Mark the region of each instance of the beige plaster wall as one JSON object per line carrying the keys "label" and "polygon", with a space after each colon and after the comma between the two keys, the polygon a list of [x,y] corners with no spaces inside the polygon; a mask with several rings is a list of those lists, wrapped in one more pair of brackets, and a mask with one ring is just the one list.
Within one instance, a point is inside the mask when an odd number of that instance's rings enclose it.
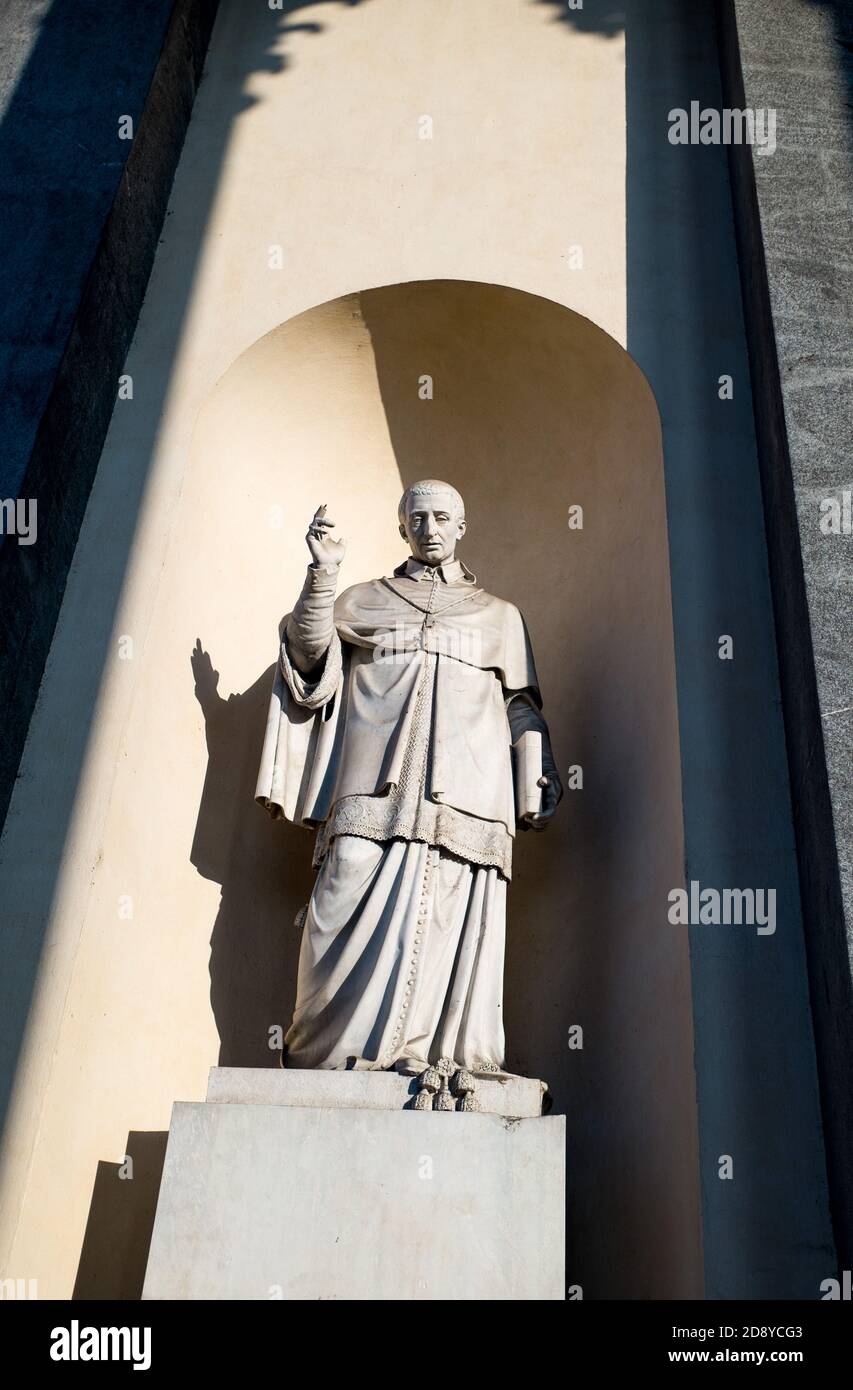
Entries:
{"label": "beige plaster wall", "polygon": [[[531,624],[560,763],[583,762],[586,790],[569,796],[554,837],[523,838],[512,897],[507,992],[511,1062],[551,1081],[572,1135],[572,1276],[592,1296],[690,1296],[700,1289],[695,1113],[686,940],[668,933],[661,901],[681,874],[680,794],[659,428],[647,386],[616,342],[624,340],[624,52],[621,42],[554,26],[552,8],[513,0],[367,0],[355,7],[326,3],[299,9],[297,33],[264,7],[224,3],[130,360],[134,400],[118,402],[84,526],[0,854],[0,910],[10,942],[44,931],[44,946],[2,1151],[0,1273],[38,1279],[40,1296],[135,1291],[172,1099],[200,1099],[211,1063],[269,1064],[266,1027],[288,1022],[297,945],[291,915],[310,889],[309,843],[295,832],[268,823],[250,802],[278,619],[300,587],[304,522],[318,501],[329,501],[349,542],[348,580],[383,571],[401,555],[393,523],[401,482],[425,473],[450,476],[472,508],[465,556],[489,587],[519,603]],[[367,286],[436,279],[496,281],[568,304],[613,336],[540,299],[462,284],[403,286],[339,300]],[[583,534],[568,532],[565,509],[580,500],[588,511]],[[204,659],[189,668],[196,636],[219,672],[218,689]],[[135,1153],[134,1181],[121,1183],[112,1166]],[[567,1051],[570,1024],[585,1026],[584,1052]],[[434,375],[435,400],[418,401],[417,376]],[[421,115],[434,117],[433,141],[417,139]],[[583,247],[583,271],[568,268],[571,244]],[[269,246],[282,246],[282,270],[269,267]]]}

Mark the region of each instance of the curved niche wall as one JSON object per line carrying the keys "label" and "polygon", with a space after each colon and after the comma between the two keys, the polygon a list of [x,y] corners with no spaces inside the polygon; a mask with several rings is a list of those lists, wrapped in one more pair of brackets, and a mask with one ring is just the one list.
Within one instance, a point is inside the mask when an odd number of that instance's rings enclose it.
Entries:
{"label": "curved niche wall", "polygon": [[[518,837],[510,898],[505,1003],[509,1066],[548,1081],[557,1107],[568,1114],[570,1277],[590,1297],[691,1297],[699,1292],[699,1205],[688,947],[684,932],[666,921],[667,892],[682,881],[681,795],[661,436],[656,405],[642,373],[617,343],[589,321],[553,302],[497,285],[438,280],[393,285],[337,299],[289,321],[244,352],[219,382],[199,417],[181,512],[182,543],[196,560],[185,569],[187,632],[210,634],[213,661],[237,696],[207,698],[208,770],[192,855],[199,873],[223,886],[211,953],[212,1000],[226,1064],[268,1064],[267,1028],[291,1017],[298,936],[290,924],[311,888],[310,843],[305,833],[267,822],[251,801],[279,620],[299,592],[307,558],[302,537],[315,506],[325,501],[349,547],[342,584],[389,572],[405,555],[395,524],[401,487],[423,475],[449,479],[465,495],[469,529],[460,553],[486,588],[517,603],[530,626],[558,764],[583,770],[548,835]],[[582,1048],[569,1046],[575,1026],[582,1028]]]}

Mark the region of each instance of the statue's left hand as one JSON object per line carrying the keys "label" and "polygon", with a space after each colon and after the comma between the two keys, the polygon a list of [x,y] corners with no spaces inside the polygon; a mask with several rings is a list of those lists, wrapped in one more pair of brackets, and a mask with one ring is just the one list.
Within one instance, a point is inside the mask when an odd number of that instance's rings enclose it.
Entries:
{"label": "statue's left hand", "polygon": [[563,788],[559,777],[556,771],[552,771],[539,778],[537,785],[543,789],[542,804],[540,812],[526,818],[527,822],[532,829],[539,831],[545,830],[554,814],[563,795]]}

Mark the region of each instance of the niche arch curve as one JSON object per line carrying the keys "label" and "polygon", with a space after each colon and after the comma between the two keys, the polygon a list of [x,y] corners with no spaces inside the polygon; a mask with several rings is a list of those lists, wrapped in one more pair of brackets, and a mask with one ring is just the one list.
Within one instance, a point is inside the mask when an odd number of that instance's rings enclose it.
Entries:
{"label": "niche arch curve", "polygon": [[[222,375],[199,413],[189,474],[205,516],[222,530],[219,621],[241,623],[241,604],[263,609],[273,659],[276,624],[298,595],[308,557],[301,538],[316,506],[325,501],[348,545],[341,586],[389,572],[404,556],[395,513],[402,487],[422,476],[445,478],[464,496],[469,527],[459,552],[486,589],[518,604],[530,627],[556,758],[567,783],[575,781],[547,835],[518,835],[509,897],[505,1005],[509,1068],[547,1080],[557,1109],[569,1115],[572,1186],[569,1240],[582,1270],[574,1281],[607,1297],[668,1297],[697,1284],[699,1191],[689,951],[687,933],[667,922],[667,894],[683,883],[683,831],[677,709],[661,426],[654,395],[636,362],[603,329],[564,305],[508,286],[449,279],[407,282],[363,290],[308,309],[258,339]],[[289,923],[302,905],[309,874],[282,870],[282,859],[300,852],[292,835],[257,823],[241,886],[258,920]],[[296,952],[292,950],[279,1013],[289,1022],[295,988]],[[269,546],[278,547],[280,587],[269,593]],[[280,964],[254,954],[252,967],[280,980]],[[259,672],[231,671],[232,685],[246,690]],[[569,1048],[569,1029],[583,1027],[584,1051]],[[260,954],[281,949],[271,926]]]}

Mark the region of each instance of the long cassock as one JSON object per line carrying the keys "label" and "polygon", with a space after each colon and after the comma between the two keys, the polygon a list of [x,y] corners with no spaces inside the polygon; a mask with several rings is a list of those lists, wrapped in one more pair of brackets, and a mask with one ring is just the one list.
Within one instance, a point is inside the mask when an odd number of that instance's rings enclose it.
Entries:
{"label": "long cassock", "polygon": [[[523,619],[516,607],[483,591],[459,560],[432,569],[411,558],[386,578],[352,586],[335,601],[337,566],[310,566],[299,602],[283,626],[256,796],[271,814],[317,830],[314,863],[319,871],[303,919],[295,1014],[284,1043],[287,1067],[420,1070],[444,1057],[478,1075],[500,1072],[504,1062],[502,1000],[507,886],[517,814],[538,801],[537,773],[554,769],[530,643]],[[540,740],[542,767],[515,759],[512,752],[530,737]],[[305,674],[305,651],[312,653],[312,668]]]}

